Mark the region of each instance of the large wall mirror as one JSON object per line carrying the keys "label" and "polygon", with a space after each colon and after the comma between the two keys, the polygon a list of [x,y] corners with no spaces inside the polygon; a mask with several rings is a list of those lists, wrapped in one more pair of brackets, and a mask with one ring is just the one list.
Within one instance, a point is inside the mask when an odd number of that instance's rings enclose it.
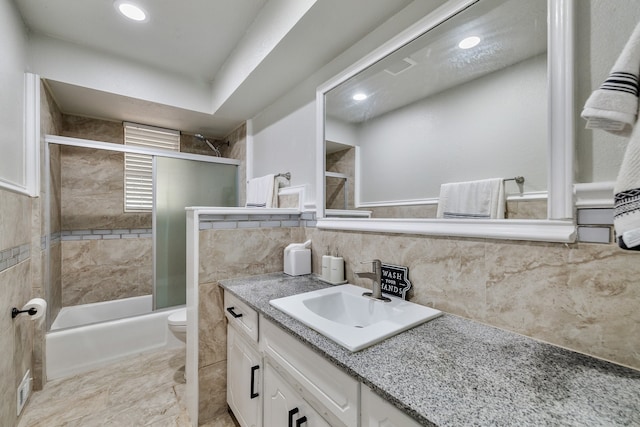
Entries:
{"label": "large wall mirror", "polygon": [[[572,177],[573,117],[572,92],[573,2],[569,0],[453,0],[445,3],[418,23],[318,89],[318,208],[321,228],[329,228],[554,241],[573,241],[575,228],[572,219]],[[483,179],[503,177],[506,200],[505,220],[449,220],[435,219],[441,184]]]}

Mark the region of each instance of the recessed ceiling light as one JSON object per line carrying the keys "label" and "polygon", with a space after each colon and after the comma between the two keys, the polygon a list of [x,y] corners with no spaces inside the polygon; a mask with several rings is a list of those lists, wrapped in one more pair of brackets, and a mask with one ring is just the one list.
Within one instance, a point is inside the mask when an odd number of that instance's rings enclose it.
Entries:
{"label": "recessed ceiling light", "polygon": [[475,36],[465,37],[462,41],[459,42],[458,47],[462,49],[468,49],[478,45],[481,39],[479,37]]}
{"label": "recessed ceiling light", "polygon": [[117,10],[123,15],[129,19],[139,22],[144,22],[148,20],[147,13],[140,7],[130,2],[126,1],[118,0],[114,4]]}
{"label": "recessed ceiling light", "polygon": [[356,93],[352,98],[357,101],[361,101],[367,99],[367,95],[363,93]]}

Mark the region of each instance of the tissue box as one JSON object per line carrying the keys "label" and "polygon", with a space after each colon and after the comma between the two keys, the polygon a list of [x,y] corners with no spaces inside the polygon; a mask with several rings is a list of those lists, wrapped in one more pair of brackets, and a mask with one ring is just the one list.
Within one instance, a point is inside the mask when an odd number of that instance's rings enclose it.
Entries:
{"label": "tissue box", "polygon": [[284,256],[284,273],[293,276],[311,274],[311,249],[292,249],[294,250],[285,251]]}

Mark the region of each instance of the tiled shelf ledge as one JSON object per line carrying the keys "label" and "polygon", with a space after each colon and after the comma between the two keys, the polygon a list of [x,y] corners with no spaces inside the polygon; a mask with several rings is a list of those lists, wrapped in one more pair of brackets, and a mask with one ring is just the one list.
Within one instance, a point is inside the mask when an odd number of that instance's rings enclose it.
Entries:
{"label": "tiled shelf ledge", "polygon": [[30,258],[30,244],[24,244],[12,248],[6,249],[0,252],[0,272],[12,267]]}
{"label": "tiled shelf ledge", "polygon": [[298,209],[292,208],[277,208],[273,209],[251,208],[191,208],[195,210],[207,210],[199,214],[199,230],[221,229],[264,228],[297,227],[315,227],[315,212],[307,212],[301,213]]}

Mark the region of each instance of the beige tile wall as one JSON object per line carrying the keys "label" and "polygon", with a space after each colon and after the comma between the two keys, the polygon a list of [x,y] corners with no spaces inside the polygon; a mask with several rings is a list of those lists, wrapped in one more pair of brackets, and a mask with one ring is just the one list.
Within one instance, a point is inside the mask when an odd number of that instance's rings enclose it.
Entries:
{"label": "beige tile wall", "polygon": [[122,122],[95,119],[86,117],[65,114],[62,115],[63,123],[62,136],[119,144],[124,144],[124,130]]}
{"label": "beige tile wall", "polygon": [[348,192],[347,209],[353,209],[355,205],[354,201],[355,189],[355,148],[351,148],[328,154],[326,157],[326,170],[330,172],[335,172],[344,174],[349,176],[348,186],[343,179],[328,177],[325,179],[326,184],[326,209],[345,209],[344,196],[345,187]]}
{"label": "beige tile wall", "polygon": [[[34,333],[32,363],[33,388],[38,391],[43,387],[46,379],[45,360],[45,338],[46,330],[61,308],[61,278],[59,264],[54,264],[48,269],[45,249],[41,244],[47,232],[45,221],[48,207],[46,202],[47,184],[44,137],[48,134],[57,135],[62,131],[62,116],[45,85],[41,82],[40,89],[40,131],[41,135],[40,154],[40,175],[41,179],[40,192],[40,197],[32,199],[31,261],[32,273],[31,281],[32,285],[32,297],[41,297],[47,299],[48,307],[47,318],[42,322],[34,325]],[[50,223],[51,233],[60,233],[60,217],[59,213],[60,191],[60,152],[58,146],[51,146],[50,151],[50,173],[48,177],[52,188],[50,204],[53,208]],[[51,245],[50,257],[53,263],[59,260],[61,252],[59,242]],[[46,289],[47,283],[51,283],[51,291],[47,293]],[[48,271],[49,277],[45,277]]]}
{"label": "beige tile wall", "polygon": [[61,202],[62,230],[108,229],[129,228],[151,228],[151,213],[124,212],[124,154],[116,152],[81,147],[61,146]]}
{"label": "beige tile wall", "polygon": [[152,291],[152,238],[141,238],[102,240],[62,241],[62,276],[63,286],[62,303],[63,307],[145,295],[150,295]]}
{"label": "beige tile wall", "polygon": [[[31,297],[32,288],[31,277],[31,257],[13,266],[0,271],[0,339],[0,348],[2,352],[0,359],[0,375],[2,387],[0,387],[0,425],[12,426],[16,424],[16,413],[17,387],[27,369],[31,368],[33,345],[33,323],[28,316],[21,315],[15,319],[10,318],[11,307],[21,308]],[[0,189],[0,251],[18,247],[24,245],[30,245],[32,230],[32,201],[29,197]]]}
{"label": "beige tile wall", "polygon": [[283,250],[289,243],[299,241],[304,237],[304,229],[299,227],[279,228],[240,229],[226,230],[204,230],[200,232],[199,304],[199,392],[200,400],[199,419],[201,423],[214,418],[227,410],[226,399],[226,323],[223,306],[223,295],[218,285],[218,280],[281,271],[283,267]]}
{"label": "beige tile wall", "polygon": [[[63,146],[61,150],[60,181],[61,230],[116,229],[130,229],[151,228],[151,213],[125,213],[123,195],[124,154],[93,149]],[[121,239],[123,240],[81,242],[63,241],[61,247],[62,279],[61,304],[65,306],[123,298],[151,293],[152,283],[152,239]],[[124,138],[122,123],[68,115],[64,115],[62,135],[71,137],[123,144]],[[219,145],[228,140],[229,146],[221,145],[223,156],[243,160],[239,171],[240,183],[245,181],[246,125],[235,129],[226,139],[212,141]],[[191,134],[183,134],[181,138],[181,151],[198,154],[213,155],[209,147],[197,143]],[[245,185],[240,184],[240,195],[243,205]]]}
{"label": "beige tile wall", "polygon": [[368,281],[354,277],[354,269],[360,268],[359,262],[378,258],[387,263],[408,266],[413,287],[410,297],[412,301],[458,315],[621,364],[640,369],[640,310],[636,310],[640,302],[640,254],[621,250],[614,245],[592,244],[561,244],[471,239],[440,238],[421,236],[329,231],[306,228],[307,238],[312,239],[313,272],[319,271],[320,258],[328,246],[338,247],[345,258],[347,279],[353,283],[370,286]]}
{"label": "beige tile wall", "polygon": [[[60,229],[65,231],[97,229],[151,229],[151,213],[124,212],[124,157],[122,153],[86,148],[62,146],[60,150]],[[60,244],[59,265],[62,285],[59,295],[61,306],[68,306],[150,294],[152,287],[152,240],[148,238],[88,241],[64,241]],[[68,115],[63,115],[63,136],[120,144],[124,143],[123,123]]]}

